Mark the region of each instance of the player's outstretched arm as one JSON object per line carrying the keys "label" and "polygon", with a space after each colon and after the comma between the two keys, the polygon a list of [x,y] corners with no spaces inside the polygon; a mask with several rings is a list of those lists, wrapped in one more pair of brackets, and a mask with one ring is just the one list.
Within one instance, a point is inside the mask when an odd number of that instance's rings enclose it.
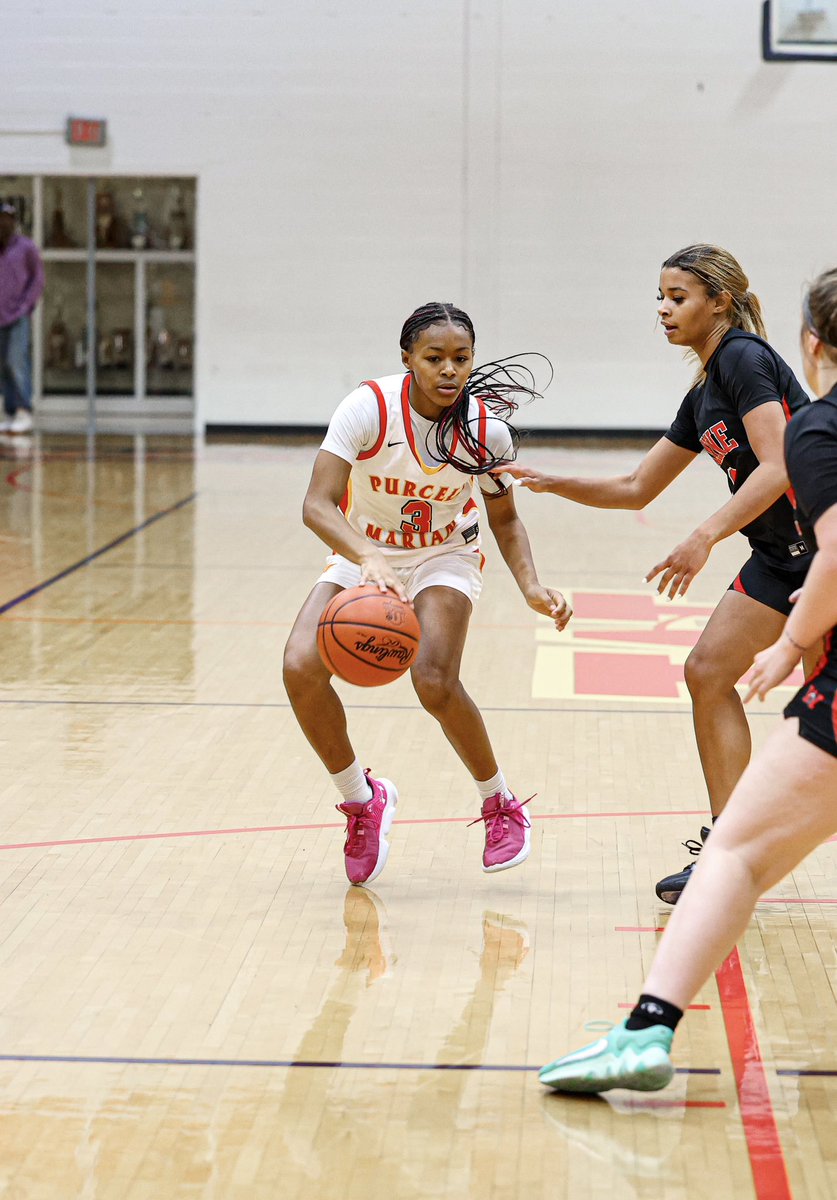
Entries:
{"label": "player's outstretched arm", "polygon": [[784,461],[783,446],[785,420],[780,404],[771,402],[760,406],[744,416],[743,420],[751,446],[760,464],[731,498],[648,572],[646,582],[659,577],[657,588],[659,595],[667,591],[670,599],[684,595],[696,575],[705,564],[714,545],[747,525],[767,509],[787,490],[789,483]]}
{"label": "player's outstretched arm", "polygon": [[326,450],[320,450],[316,457],[309,486],[303,504],[303,521],[330,549],[361,566],[362,581],[378,585],[381,590],[392,589],[402,600],[407,601],[407,596],[402,584],[379,549],[350,526],[339,506],[347,488],[351,467],[348,462]]}
{"label": "player's outstretched arm", "polygon": [[502,555],[513,576],[530,607],[553,620],[556,628],[560,631],[566,626],[572,615],[572,609],[560,591],[542,586],[537,576],[528,535],[515,507],[513,493],[508,492],[503,495],[489,496],[484,494],[488,521]]}
{"label": "player's outstretched arm", "polygon": [[678,446],[665,437],[659,440],[630,474],[600,479],[569,477],[550,475],[520,463],[511,463],[498,469],[496,475],[510,474],[522,486],[536,492],[547,492],[591,507],[635,510],[642,509],[665,489],[696,457],[693,452]]}

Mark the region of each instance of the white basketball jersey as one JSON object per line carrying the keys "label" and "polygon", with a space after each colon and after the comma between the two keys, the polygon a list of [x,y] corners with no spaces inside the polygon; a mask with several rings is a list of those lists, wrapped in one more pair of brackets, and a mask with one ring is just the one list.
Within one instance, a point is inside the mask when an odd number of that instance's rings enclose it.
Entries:
{"label": "white basketball jersey", "polygon": [[[341,507],[352,528],[379,545],[383,552],[398,552],[411,560],[425,558],[429,552],[463,547],[479,548],[478,508],[473,497],[474,477],[449,464],[435,461],[417,435],[409,404],[410,374],[363,381],[377,397],[379,421],[378,438],[370,449],[358,454]],[[481,402],[473,401],[473,418],[481,443],[485,443],[486,408]]]}

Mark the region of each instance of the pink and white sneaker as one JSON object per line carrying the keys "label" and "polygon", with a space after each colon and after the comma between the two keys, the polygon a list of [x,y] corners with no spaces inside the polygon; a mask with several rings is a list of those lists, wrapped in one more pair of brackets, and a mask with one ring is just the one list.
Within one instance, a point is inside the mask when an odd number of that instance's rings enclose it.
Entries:
{"label": "pink and white sneaker", "polygon": [[483,871],[494,872],[514,867],[527,859],[531,849],[531,823],[523,808],[534,796],[521,803],[513,795],[509,798],[500,791],[483,802],[481,819],[485,825],[485,846],[483,856]]}
{"label": "pink and white sneaker", "polygon": [[391,828],[398,797],[397,790],[392,782],[386,779],[375,780],[367,769],[365,774],[373,792],[373,798],[366,803],[354,802],[344,802],[335,806],[347,819],[346,840],[344,846],[344,858],[347,877],[351,883],[357,885],[372,882],[381,872],[386,864],[389,851],[389,846],[385,836]]}

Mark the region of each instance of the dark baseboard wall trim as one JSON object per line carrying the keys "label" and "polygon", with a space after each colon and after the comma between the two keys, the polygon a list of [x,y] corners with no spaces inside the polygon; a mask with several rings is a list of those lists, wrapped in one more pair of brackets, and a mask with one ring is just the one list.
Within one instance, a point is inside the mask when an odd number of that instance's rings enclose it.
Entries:
{"label": "dark baseboard wall trim", "polygon": [[571,441],[597,439],[603,440],[648,439],[657,439],[665,433],[665,429],[633,428],[592,428],[539,428],[519,429],[522,439],[555,440],[567,440]]}
{"label": "dark baseboard wall trim", "polygon": [[206,436],[231,436],[276,437],[324,438],[327,426],[321,425],[244,424],[209,423],[205,427]]}
{"label": "dark baseboard wall trim", "polygon": [[[519,430],[523,439],[574,441],[596,439],[600,440],[655,439],[663,435],[664,429],[636,428],[531,428]],[[279,438],[322,439],[326,431],[326,425],[279,425],[210,423],[206,425],[205,432],[208,437],[222,438],[228,436],[257,438],[262,437]]]}

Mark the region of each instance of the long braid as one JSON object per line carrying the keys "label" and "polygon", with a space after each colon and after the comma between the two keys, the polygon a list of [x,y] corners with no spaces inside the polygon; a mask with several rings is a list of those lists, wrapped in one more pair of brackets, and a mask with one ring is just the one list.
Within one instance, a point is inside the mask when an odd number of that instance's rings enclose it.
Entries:
{"label": "long braid", "polygon": [[[553,376],[552,364],[544,355],[527,353],[521,356],[511,356],[487,363],[474,369],[458,398],[434,425],[432,434],[435,444],[432,451],[439,462],[445,462],[468,474],[484,474],[516,456],[520,435],[508,420],[521,404],[541,396],[533,369],[518,359],[538,357],[549,367],[549,378],[543,386],[547,387]],[[410,352],[422,330],[439,323],[461,326],[469,333],[473,345],[475,341],[474,327],[469,315],[451,303],[430,302],[417,309],[407,318],[402,329],[400,343],[401,349]],[[492,415],[508,427],[510,445],[509,452],[501,458],[495,457],[479,437],[479,418],[470,414],[471,400],[481,402]]]}
{"label": "long braid", "polygon": [[[484,474],[515,458],[520,443],[520,434],[508,420],[521,404],[540,397],[553,378],[552,364],[547,357],[534,351],[493,361],[475,368],[457,400],[434,425],[436,457],[470,474]],[[471,400],[483,403],[491,415],[506,425],[509,433],[510,450],[500,458],[495,457],[478,436],[480,422],[478,417],[470,414]],[[536,358],[547,364],[550,378],[539,388],[533,370],[523,360]]]}

